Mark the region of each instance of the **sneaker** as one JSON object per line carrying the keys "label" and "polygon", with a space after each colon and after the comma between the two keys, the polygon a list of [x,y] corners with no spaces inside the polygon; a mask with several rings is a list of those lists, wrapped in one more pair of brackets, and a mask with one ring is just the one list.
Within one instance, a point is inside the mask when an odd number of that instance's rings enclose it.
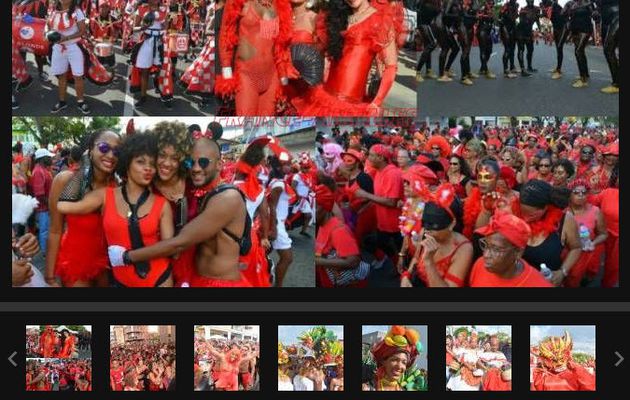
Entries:
{"label": "sneaker", "polygon": [[539,71],[536,69],[531,67],[526,70],[530,73],[536,73]]}
{"label": "sneaker", "polygon": [[446,74],[444,74],[444,75],[436,80],[439,82],[451,82],[454,80],[451,78]]}
{"label": "sneaker", "polygon": [[474,83],[468,76],[460,81],[461,83],[467,86],[470,86],[474,84]]}
{"label": "sneaker", "polygon": [[610,85],[610,86],[603,88],[600,90],[602,93],[609,94],[618,94],[619,92],[619,87],[614,85]]}
{"label": "sneaker", "polygon": [[77,102],[77,108],[85,115],[89,114],[91,112],[90,108],[86,102],[84,101],[79,101],[81,102]]}
{"label": "sneaker", "polygon": [[416,74],[416,82],[420,83],[424,81],[424,79],[421,73],[421,72],[418,71]]}
{"label": "sneaker", "polygon": [[429,79],[438,79],[438,76],[430,69],[429,68],[426,72],[426,75],[425,73],[424,78]]}
{"label": "sneaker", "polygon": [[468,75],[468,78],[471,79],[478,79],[480,75],[472,72],[471,71]]}
{"label": "sneaker", "polygon": [[43,70],[40,74],[39,72],[39,77],[40,81],[45,82],[49,82],[50,80],[49,74],[44,71]]}
{"label": "sneaker", "polygon": [[553,72],[551,76],[551,79],[556,80],[561,78],[562,77],[562,73],[561,72],[556,70],[556,71]]}
{"label": "sneaker", "polygon": [[588,81],[580,79],[572,84],[572,87],[575,88],[583,88],[588,87]]}
{"label": "sneaker", "polygon": [[51,113],[57,113],[62,110],[66,108],[67,108],[67,103],[64,101],[59,101],[58,103],[54,105],[55,106],[51,109]]}
{"label": "sneaker", "polygon": [[495,79],[498,77],[490,71],[488,71],[483,75],[488,79]]}
{"label": "sneaker", "polygon": [[23,82],[18,82],[16,87],[16,91],[19,92],[20,92],[26,89],[31,86],[33,82],[33,78],[29,75],[27,79]]}
{"label": "sneaker", "polygon": [[141,96],[135,101],[134,105],[135,107],[139,107],[145,104],[147,100],[147,97],[145,96]]}
{"label": "sneaker", "polygon": [[456,77],[456,74],[451,70],[447,70],[446,73],[447,76],[448,74],[448,77],[452,78]]}
{"label": "sneaker", "polygon": [[15,96],[12,96],[12,109],[14,110],[19,109],[19,104],[15,98]]}
{"label": "sneaker", "polygon": [[532,74],[524,70],[521,71],[521,76],[524,77],[528,77],[532,76]]}

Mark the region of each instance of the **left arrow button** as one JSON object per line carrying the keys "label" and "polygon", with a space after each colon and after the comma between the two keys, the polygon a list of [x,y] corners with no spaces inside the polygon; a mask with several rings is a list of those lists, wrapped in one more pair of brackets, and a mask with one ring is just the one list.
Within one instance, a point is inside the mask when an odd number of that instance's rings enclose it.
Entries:
{"label": "left arrow button", "polygon": [[12,367],[17,367],[17,363],[12,359],[17,355],[17,352],[14,351],[11,355],[11,356],[8,357],[8,361],[14,366]]}

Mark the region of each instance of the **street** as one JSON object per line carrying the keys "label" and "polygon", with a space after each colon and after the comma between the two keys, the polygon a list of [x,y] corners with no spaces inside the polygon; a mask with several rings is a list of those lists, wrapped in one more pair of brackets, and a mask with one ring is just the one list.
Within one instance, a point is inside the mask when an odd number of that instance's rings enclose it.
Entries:
{"label": "street", "polygon": [[[493,51],[489,64],[491,71],[498,76],[493,80],[482,77],[475,80],[473,86],[466,86],[459,83],[460,66],[459,55],[452,68],[457,75],[453,82],[444,83],[433,80],[426,80],[418,85],[418,99],[419,117],[457,116],[472,115],[498,115],[502,116],[529,115],[617,116],[619,112],[619,96],[603,94],[599,90],[611,83],[610,73],[601,47],[587,47],[586,52],[591,79],[587,88],[577,89],[571,87],[572,82],[579,74],[572,44],[567,44],[564,50],[563,77],[558,80],[552,80],[550,71],[556,67],[556,54],[555,47],[547,45],[542,42],[534,48],[533,67],[539,71],[530,77],[520,77],[513,79],[504,79],[502,62],[503,48],[502,44],[494,44]],[[471,72],[478,72],[480,64],[478,46],[471,49]],[[437,72],[439,49],[438,47],[432,54],[433,69]],[[515,59],[517,69],[519,62]]]}
{"label": "street", "polygon": [[[101,116],[189,116],[215,115],[214,102],[200,108],[198,97],[185,94],[181,87],[174,85],[174,99],[170,110],[165,107],[153,87],[152,80],[149,80],[148,100],[139,110],[134,110],[134,99],[133,94],[129,93],[128,82],[130,67],[127,63],[129,56],[123,54],[116,45],[116,71],[119,81],[104,87],[100,87],[85,80],[85,97],[91,109],[90,115]],[[57,87],[57,77],[51,76],[49,82],[43,83],[39,81],[33,55],[27,55],[28,72],[34,80],[31,86],[18,93],[16,97],[20,104],[20,108],[12,111],[14,116],[40,116],[44,115],[69,116],[83,116],[76,106],[76,93],[73,86],[69,84],[67,97],[68,107],[57,114],[51,114],[50,110],[58,100]],[[177,64],[176,73],[178,78],[191,63],[180,58]],[[45,66],[44,71],[49,72],[49,66]]]}

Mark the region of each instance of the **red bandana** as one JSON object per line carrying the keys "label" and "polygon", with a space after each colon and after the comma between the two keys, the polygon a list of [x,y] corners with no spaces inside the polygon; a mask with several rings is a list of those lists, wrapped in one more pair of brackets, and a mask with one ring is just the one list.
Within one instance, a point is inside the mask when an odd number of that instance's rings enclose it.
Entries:
{"label": "red bandana", "polygon": [[240,188],[249,200],[255,201],[258,196],[262,191],[262,187],[258,179],[257,175],[258,169],[256,166],[252,166],[244,162],[239,160],[236,164],[236,170],[246,176],[242,184],[239,185],[239,189]]}

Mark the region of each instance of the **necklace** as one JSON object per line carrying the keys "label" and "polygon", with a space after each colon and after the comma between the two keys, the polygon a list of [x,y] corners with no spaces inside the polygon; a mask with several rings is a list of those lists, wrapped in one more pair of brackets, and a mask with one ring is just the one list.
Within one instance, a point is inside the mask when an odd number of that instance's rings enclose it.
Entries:
{"label": "necklace", "polygon": [[368,5],[362,10],[360,10],[356,12],[348,17],[348,25],[353,25],[357,23],[361,18],[364,14],[366,14],[370,9],[371,11],[371,7]]}

